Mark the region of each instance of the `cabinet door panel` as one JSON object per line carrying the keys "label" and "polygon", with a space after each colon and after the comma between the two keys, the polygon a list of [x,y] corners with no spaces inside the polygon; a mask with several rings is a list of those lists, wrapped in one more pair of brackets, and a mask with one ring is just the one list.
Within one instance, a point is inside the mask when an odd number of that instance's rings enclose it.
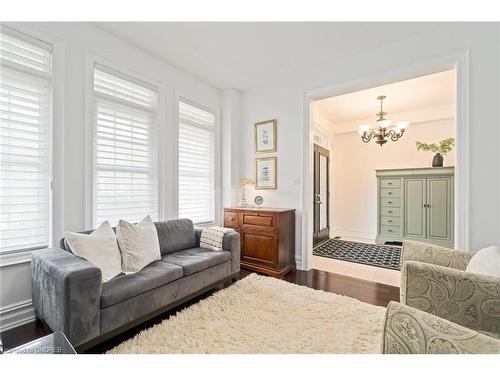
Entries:
{"label": "cabinet door panel", "polygon": [[426,202],[426,179],[405,179],[404,184],[404,235],[408,237],[419,238],[426,238],[426,211],[424,205]]}
{"label": "cabinet door panel", "polygon": [[272,265],[276,263],[277,251],[277,237],[265,235],[267,234],[249,233],[245,231],[241,234],[243,247],[242,260],[265,265]]}
{"label": "cabinet door panel", "polygon": [[452,238],[453,201],[452,196],[452,182],[451,178],[444,177],[440,178],[429,178],[427,181],[427,202],[428,206],[427,213],[427,236],[430,239],[445,240],[451,240]]}

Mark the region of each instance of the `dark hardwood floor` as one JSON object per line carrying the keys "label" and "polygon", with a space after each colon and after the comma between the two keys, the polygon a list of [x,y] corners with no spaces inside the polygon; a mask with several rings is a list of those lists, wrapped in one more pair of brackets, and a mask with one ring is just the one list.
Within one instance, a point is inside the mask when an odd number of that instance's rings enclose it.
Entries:
{"label": "dark hardwood floor", "polygon": [[[399,288],[391,286],[358,279],[323,271],[313,269],[309,271],[293,271],[288,273],[284,279],[289,282],[315,289],[326,291],[355,298],[364,302],[380,306],[386,306],[392,300],[399,301]],[[211,295],[213,291],[204,294],[197,298],[172,310],[160,315],[149,321],[127,331],[105,342],[86,351],[86,353],[103,353],[124,341],[131,338],[144,329],[148,328],[175,314],[185,308]],[[18,346],[50,333],[38,320],[12,329],[1,333],[4,350]],[[240,279],[248,276],[251,272],[244,270],[240,271]],[[227,287],[226,285],[220,288]]]}

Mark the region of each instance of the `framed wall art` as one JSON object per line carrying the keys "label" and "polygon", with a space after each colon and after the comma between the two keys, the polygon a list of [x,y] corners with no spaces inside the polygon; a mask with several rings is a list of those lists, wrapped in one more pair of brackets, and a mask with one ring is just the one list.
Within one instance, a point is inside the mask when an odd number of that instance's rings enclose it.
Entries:
{"label": "framed wall art", "polygon": [[255,158],[255,189],[277,189],[277,157],[268,157],[266,158]]}
{"label": "framed wall art", "polygon": [[272,119],[274,120],[270,120],[257,123],[254,124],[254,147],[256,153],[268,153],[277,151],[277,119]]}

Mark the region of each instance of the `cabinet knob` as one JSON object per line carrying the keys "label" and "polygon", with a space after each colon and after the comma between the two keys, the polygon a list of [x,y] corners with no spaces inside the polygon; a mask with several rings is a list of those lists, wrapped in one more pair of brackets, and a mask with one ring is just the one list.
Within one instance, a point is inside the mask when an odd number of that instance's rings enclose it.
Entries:
{"label": "cabinet knob", "polygon": [[388,204],[392,204],[393,202],[392,201],[388,201]]}
{"label": "cabinet knob", "polygon": [[388,192],[388,195],[392,195],[392,192]]}
{"label": "cabinet knob", "polygon": [[388,232],[392,232],[391,228],[390,230],[389,228]]}
{"label": "cabinet knob", "polygon": [[390,210],[389,209],[388,213],[392,213],[394,211]]}
{"label": "cabinet knob", "polygon": [[388,185],[392,185],[392,182],[389,182]]}
{"label": "cabinet knob", "polygon": [[392,223],[392,220],[388,220],[389,223]]}

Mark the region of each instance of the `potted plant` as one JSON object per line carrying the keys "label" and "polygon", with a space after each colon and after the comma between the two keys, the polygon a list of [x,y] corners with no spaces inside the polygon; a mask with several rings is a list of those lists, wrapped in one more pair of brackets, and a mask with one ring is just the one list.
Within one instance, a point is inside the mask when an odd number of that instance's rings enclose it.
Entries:
{"label": "potted plant", "polygon": [[416,144],[418,151],[427,151],[435,153],[432,163],[432,167],[443,167],[443,156],[452,151],[455,145],[455,138],[447,138],[443,140],[438,144],[434,143],[430,144],[424,143],[417,141]]}

